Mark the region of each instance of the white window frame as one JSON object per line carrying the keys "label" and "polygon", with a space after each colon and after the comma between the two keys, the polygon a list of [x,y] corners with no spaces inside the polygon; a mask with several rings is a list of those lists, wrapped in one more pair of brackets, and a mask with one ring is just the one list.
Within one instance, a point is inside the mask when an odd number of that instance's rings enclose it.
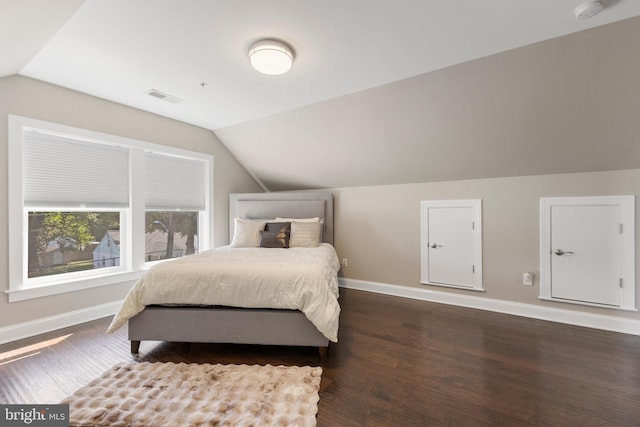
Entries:
{"label": "white window frame", "polygon": [[[155,152],[161,154],[204,161],[205,167],[205,207],[199,214],[199,251],[209,249],[213,243],[213,156],[211,155],[83,129],[15,115],[8,115],[8,172],[9,186],[8,190],[9,222],[9,285],[7,290],[9,302],[14,302],[136,280],[152,264],[158,261],[145,262],[145,201],[144,162],[145,152]],[[60,206],[43,206],[36,208],[24,206],[23,181],[22,134],[25,129],[35,129],[88,141],[95,141],[120,146],[130,150],[129,163],[129,206],[125,208],[107,208],[103,210],[120,212],[121,253],[121,266],[27,279],[28,252],[28,212],[36,210],[63,211],[99,211],[100,209],[89,208],[85,209]]]}

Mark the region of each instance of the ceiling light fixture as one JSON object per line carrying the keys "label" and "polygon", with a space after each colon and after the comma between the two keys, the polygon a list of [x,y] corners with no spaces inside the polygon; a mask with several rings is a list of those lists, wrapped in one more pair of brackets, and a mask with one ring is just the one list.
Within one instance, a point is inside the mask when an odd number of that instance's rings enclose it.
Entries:
{"label": "ceiling light fixture", "polygon": [[248,54],[250,62],[253,68],[262,73],[272,75],[277,75],[286,73],[291,69],[294,58],[293,50],[289,46],[282,42],[270,39],[260,40],[252,44],[249,49]]}
{"label": "ceiling light fixture", "polygon": [[584,2],[579,5],[574,9],[574,13],[577,19],[587,19],[592,17],[596,15],[602,11],[605,7],[604,1],[600,0],[589,0]]}

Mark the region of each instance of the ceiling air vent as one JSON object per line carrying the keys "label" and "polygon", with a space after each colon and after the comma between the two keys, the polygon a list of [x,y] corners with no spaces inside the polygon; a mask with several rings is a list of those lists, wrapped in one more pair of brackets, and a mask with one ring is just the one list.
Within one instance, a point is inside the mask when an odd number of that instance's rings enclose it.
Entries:
{"label": "ceiling air vent", "polygon": [[145,93],[153,97],[172,103],[178,103],[184,101],[181,99],[173,96],[160,91],[153,89],[151,89],[145,92]]}

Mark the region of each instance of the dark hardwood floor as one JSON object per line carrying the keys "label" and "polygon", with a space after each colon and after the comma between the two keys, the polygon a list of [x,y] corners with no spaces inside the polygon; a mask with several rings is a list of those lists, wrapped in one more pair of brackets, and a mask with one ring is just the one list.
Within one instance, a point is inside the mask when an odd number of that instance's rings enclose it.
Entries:
{"label": "dark hardwood floor", "polygon": [[[318,426],[640,426],[640,337],[601,331],[469,309],[386,296],[341,288],[342,310],[339,343],[331,347],[329,359],[320,361],[316,349],[277,347],[143,342],[138,360],[207,363],[310,365],[323,367],[318,418]],[[112,336],[104,333],[110,318],[0,346],[0,403],[55,403],[70,394],[118,362],[131,360],[125,327]]]}

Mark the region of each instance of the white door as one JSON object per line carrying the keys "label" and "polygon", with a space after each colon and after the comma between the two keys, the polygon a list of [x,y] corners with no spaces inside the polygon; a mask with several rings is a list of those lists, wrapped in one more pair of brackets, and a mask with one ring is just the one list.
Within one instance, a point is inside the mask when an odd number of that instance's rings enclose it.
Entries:
{"label": "white door", "polygon": [[480,207],[480,201],[431,201],[423,203],[423,283],[477,289],[482,289],[481,274]]}
{"label": "white door", "polygon": [[552,206],[551,211],[551,246],[550,250],[551,264],[551,297],[555,298],[618,306],[621,302],[621,287],[623,250],[622,236],[620,232],[621,216],[620,207],[616,205],[568,205],[566,206]]}
{"label": "white door", "polygon": [[584,304],[629,310],[635,310],[635,203],[634,196],[604,196],[600,197],[574,197],[540,198],[541,237],[540,246],[540,298],[577,304]]}

